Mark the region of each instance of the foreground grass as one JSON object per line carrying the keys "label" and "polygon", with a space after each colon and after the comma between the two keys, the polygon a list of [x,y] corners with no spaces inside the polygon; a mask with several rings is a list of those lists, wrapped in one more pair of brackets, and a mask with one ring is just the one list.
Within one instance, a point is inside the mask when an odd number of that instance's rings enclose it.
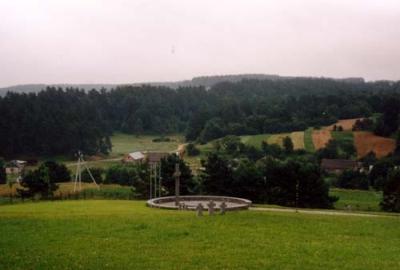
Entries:
{"label": "foreground grass", "polygon": [[319,216],[290,213],[273,213],[253,211],[229,213],[224,216],[205,217],[197,218],[193,212],[184,212],[149,209],[140,201],[67,201],[63,202],[33,203],[0,207],[0,269],[399,269],[400,235],[398,218],[389,217],[375,218]]}
{"label": "foreground grass", "polygon": [[379,203],[381,202],[382,198],[382,192],[370,191],[357,190],[341,189],[331,189],[329,194],[340,198],[335,204],[335,209],[348,209],[348,205],[352,210],[361,211],[380,211]]}

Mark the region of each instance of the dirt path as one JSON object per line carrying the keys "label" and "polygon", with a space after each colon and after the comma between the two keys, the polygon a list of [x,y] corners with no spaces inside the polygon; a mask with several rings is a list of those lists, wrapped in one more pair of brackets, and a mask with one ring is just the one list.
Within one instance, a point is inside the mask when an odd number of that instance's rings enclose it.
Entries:
{"label": "dirt path", "polygon": [[296,213],[308,214],[321,215],[342,216],[368,217],[395,217],[399,218],[400,216],[400,215],[394,214],[377,214],[359,213],[349,212],[330,210],[309,210],[305,209],[283,208],[269,208],[255,207],[251,207],[250,210],[255,211],[264,211],[275,212]]}
{"label": "dirt path", "polygon": [[[114,158],[110,159],[102,159],[94,161],[86,161],[86,164],[92,164],[104,162],[110,162],[121,161],[122,158]],[[78,164],[75,162],[73,163],[67,163],[66,166],[68,167],[75,166]]]}

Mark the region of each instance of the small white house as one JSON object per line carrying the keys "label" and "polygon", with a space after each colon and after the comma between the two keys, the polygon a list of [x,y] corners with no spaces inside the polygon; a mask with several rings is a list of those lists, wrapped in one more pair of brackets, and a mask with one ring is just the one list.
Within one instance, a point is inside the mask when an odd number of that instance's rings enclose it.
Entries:
{"label": "small white house", "polygon": [[123,160],[125,162],[137,163],[141,163],[145,159],[145,155],[141,152],[137,151],[138,152],[133,152],[126,155]]}

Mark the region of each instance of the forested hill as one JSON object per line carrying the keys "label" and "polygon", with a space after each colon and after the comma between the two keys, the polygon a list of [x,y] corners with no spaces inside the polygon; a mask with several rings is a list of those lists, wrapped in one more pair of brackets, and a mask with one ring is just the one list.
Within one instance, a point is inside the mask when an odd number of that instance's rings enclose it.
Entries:
{"label": "forested hill", "polygon": [[[4,96],[7,92],[22,93],[40,92],[48,87],[77,88],[87,91],[94,89],[98,90],[103,89],[110,90],[120,86],[139,86],[143,85],[162,86],[169,87],[175,89],[182,87],[193,87],[202,86],[209,88],[221,82],[238,82],[244,79],[271,80],[286,80],[295,79],[298,77],[292,77],[275,75],[261,74],[241,74],[237,75],[230,75],[208,76],[195,77],[191,80],[187,80],[171,82],[146,82],[126,84],[46,84],[33,84],[17,85],[8,87],[0,88],[0,96]],[[342,79],[332,79],[332,80],[352,82],[357,82],[361,83],[364,82],[364,78],[346,78]]]}
{"label": "forested hill", "polygon": [[0,99],[0,156],[72,154],[79,148],[89,154],[100,152],[107,153],[111,147],[109,137],[115,130],[130,133],[158,133],[185,132],[187,140],[198,140],[204,142],[230,134],[238,135],[264,133],[286,132],[305,129],[310,126],[330,125],[340,119],[370,116],[374,113],[382,113],[378,133],[388,136],[398,129],[400,108],[400,83],[387,82],[341,81],[329,79],[293,78],[286,80],[242,80],[238,82],[219,82],[207,90],[203,87],[182,87],[175,89],[162,86],[121,86],[109,91],[87,91],[71,88],[64,89],[51,87],[42,92],[26,94],[10,93]]}

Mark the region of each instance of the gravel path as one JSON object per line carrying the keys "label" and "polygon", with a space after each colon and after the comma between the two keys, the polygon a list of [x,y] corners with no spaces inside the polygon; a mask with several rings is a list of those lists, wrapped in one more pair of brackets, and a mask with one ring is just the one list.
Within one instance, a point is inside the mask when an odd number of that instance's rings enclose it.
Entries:
{"label": "gravel path", "polygon": [[400,217],[400,215],[399,214],[395,214],[385,213],[379,214],[359,213],[349,212],[330,210],[308,210],[304,209],[284,208],[268,208],[256,207],[252,207],[248,210],[257,211],[282,212],[291,213],[313,214],[320,215],[346,216],[367,217]]}

